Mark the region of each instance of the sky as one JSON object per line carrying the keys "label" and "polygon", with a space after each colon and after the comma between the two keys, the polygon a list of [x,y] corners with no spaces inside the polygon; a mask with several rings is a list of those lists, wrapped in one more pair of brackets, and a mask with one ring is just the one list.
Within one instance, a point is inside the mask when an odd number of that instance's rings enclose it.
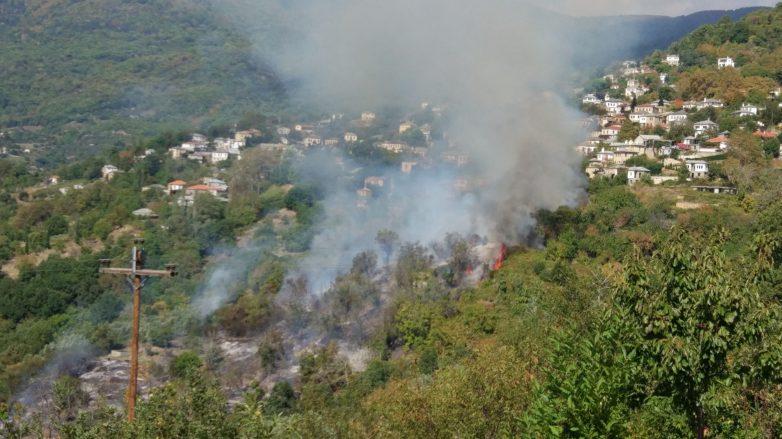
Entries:
{"label": "sky", "polygon": [[678,16],[704,10],[711,10],[734,9],[750,6],[773,6],[780,0],[642,0],[532,0],[533,3],[557,12],[563,12],[577,16],[600,15],[625,15],[644,14]]}

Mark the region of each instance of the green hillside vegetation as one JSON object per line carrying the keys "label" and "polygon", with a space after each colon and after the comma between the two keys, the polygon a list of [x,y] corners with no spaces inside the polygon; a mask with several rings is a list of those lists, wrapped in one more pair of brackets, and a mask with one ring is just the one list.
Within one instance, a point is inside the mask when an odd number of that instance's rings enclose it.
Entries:
{"label": "green hillside vegetation", "polygon": [[[705,25],[668,48],[666,52],[657,52],[648,59],[650,65],[657,70],[671,73],[671,80],[677,84],[677,92],[685,99],[699,99],[710,97],[722,99],[731,104],[746,100],[755,103],[763,103],[769,91],[782,82],[782,5],[772,9],[756,11],[735,22],[727,17],[712,25]],[[730,57],[734,59],[738,69],[717,70],[717,58]],[[666,65],[662,62],[668,52],[680,55],[681,64],[677,69]]]}
{"label": "green hillside vegetation", "polygon": [[237,120],[248,111],[274,114],[286,105],[283,88],[268,65],[262,64],[248,41],[230,27],[206,1],[163,1],[77,0],[13,1],[0,4],[0,71],[4,72],[0,85],[0,131],[6,132],[0,142],[16,153],[21,149],[17,144],[35,144],[44,149],[46,162],[62,163],[65,156],[75,154],[84,156],[107,148],[127,145],[140,136],[156,135],[168,129],[201,128]]}

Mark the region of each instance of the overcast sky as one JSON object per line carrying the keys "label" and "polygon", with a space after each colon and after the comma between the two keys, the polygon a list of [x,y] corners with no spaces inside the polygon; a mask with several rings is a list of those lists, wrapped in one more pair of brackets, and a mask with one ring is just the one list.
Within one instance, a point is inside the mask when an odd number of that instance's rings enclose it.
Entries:
{"label": "overcast sky", "polygon": [[572,15],[619,15],[642,14],[665,15],[676,16],[704,10],[727,9],[734,9],[749,6],[773,6],[780,0],[530,0],[534,3],[557,12],[562,12]]}

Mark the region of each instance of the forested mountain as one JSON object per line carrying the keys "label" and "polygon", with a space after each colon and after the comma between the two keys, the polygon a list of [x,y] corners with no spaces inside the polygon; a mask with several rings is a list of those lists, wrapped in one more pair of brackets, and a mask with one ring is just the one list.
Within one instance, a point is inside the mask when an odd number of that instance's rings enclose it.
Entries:
{"label": "forested mountain", "polygon": [[[296,28],[295,20],[285,10],[296,2],[214,2],[210,0],[182,0],[174,2],[159,0],[11,0],[0,3],[0,71],[0,130],[6,133],[0,140],[13,154],[29,148],[40,157],[40,164],[63,162],[64,157],[74,153],[83,155],[107,147],[123,147],[139,135],[156,135],[166,129],[199,128],[234,120],[249,111],[275,115],[286,107],[285,85],[265,56],[277,47],[288,29]],[[682,17],[609,17],[574,20],[573,28],[587,37],[579,40],[601,42],[593,47],[582,47],[580,65],[592,67],[627,57],[636,57],[667,44],[699,25],[726,15],[738,18],[752,9],[742,9],[734,11],[709,11]],[[277,5],[262,14],[269,23],[243,22],[241,9],[267,4]],[[253,26],[253,45],[246,38],[243,26]]]}
{"label": "forested mountain", "polygon": [[85,154],[97,148],[131,143],[133,135],[156,134],[167,128],[179,128],[232,121],[248,110],[271,112],[278,110],[284,101],[283,86],[239,32],[232,30],[208,2],[197,0],[176,1],[150,0],[145,1],[89,0],[13,1],[0,3],[0,51],[3,55],[0,61],[0,131],[7,132],[2,140],[6,146],[31,143],[46,148],[47,161],[58,161],[64,152]]}
{"label": "forested mountain", "polygon": [[579,60],[582,67],[594,67],[625,59],[635,59],[646,55],[654,50],[663,48],[678,40],[700,26],[715,22],[726,17],[737,20],[760,8],[751,7],[732,10],[722,10],[702,11],[687,15],[674,17],[658,16],[623,16],[583,18],[574,23],[577,30],[592,37],[581,40],[599,42],[599,47],[589,48],[586,53],[582,53],[583,59]]}

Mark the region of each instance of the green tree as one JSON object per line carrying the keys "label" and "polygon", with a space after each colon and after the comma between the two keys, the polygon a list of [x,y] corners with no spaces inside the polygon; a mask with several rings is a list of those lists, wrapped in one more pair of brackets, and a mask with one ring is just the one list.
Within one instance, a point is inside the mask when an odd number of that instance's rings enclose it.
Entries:
{"label": "green tree", "polygon": [[627,118],[622,124],[618,137],[618,140],[622,142],[635,139],[640,135],[640,127],[638,124],[634,123]]}
{"label": "green tree", "polygon": [[768,342],[780,336],[778,326],[772,322],[778,307],[765,301],[759,291],[752,265],[744,261],[729,261],[720,247],[723,242],[720,235],[701,238],[692,237],[680,229],[674,229],[666,243],[650,258],[637,253],[628,263],[624,271],[624,281],[617,290],[616,301],[621,311],[642,336],[638,347],[651,389],[651,395],[670,397],[676,407],[688,416],[694,434],[703,439],[707,427],[731,437],[738,420],[731,408],[736,384],[760,390],[779,380],[782,366],[779,348],[768,350]]}

